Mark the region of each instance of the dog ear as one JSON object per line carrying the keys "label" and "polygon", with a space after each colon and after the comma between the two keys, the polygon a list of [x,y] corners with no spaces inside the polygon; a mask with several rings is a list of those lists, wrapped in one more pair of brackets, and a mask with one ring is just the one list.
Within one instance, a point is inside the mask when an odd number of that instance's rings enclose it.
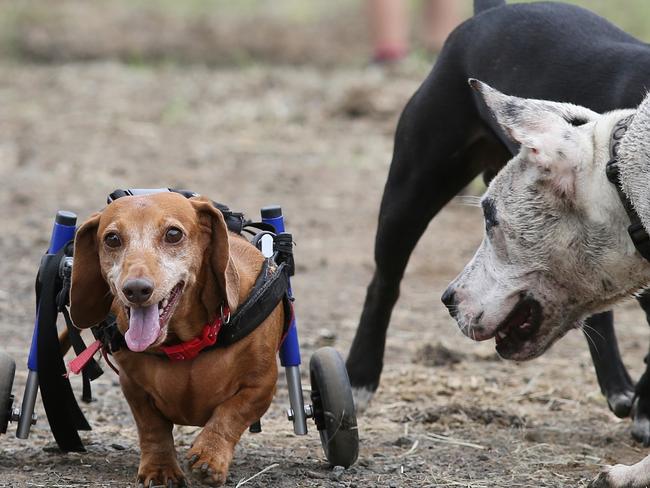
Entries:
{"label": "dog ear", "polygon": [[560,196],[571,197],[575,191],[576,170],[582,162],[580,147],[576,142],[580,136],[579,126],[588,123],[598,117],[596,113],[583,107],[570,104],[523,98],[506,95],[484,83],[474,79],[469,79],[470,86],[479,92],[505,133],[525,150],[526,159],[537,165],[540,170],[540,180],[548,182],[553,190]]}
{"label": "dog ear", "polygon": [[[231,312],[235,311],[239,303],[240,276],[230,255],[229,232],[222,213],[207,199],[200,197],[190,199],[197,213],[200,223],[210,235],[209,243],[206,252],[214,278],[219,289],[219,293],[226,303]],[[210,313],[216,310],[220,304],[214,303],[214,290],[205,287],[203,300]]]}
{"label": "dog ear", "polygon": [[99,261],[97,232],[101,213],[96,213],[87,220],[76,232],[74,243],[74,257],[70,295],[70,313],[74,325],[79,328],[87,328],[95,325],[105,318],[110,311],[113,299],[108,285],[102,275]]}
{"label": "dog ear", "polygon": [[633,119],[621,142],[618,153],[619,165],[619,178],[624,191],[628,197],[639,216],[645,229],[650,231],[650,200],[648,196],[648,189],[650,185],[650,93],[648,93],[637,109]]}

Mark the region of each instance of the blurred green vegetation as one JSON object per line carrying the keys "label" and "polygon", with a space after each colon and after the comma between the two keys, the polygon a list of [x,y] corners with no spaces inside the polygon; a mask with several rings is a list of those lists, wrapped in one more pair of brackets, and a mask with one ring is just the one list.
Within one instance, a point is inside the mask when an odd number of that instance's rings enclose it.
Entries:
{"label": "blurred green vegetation", "polygon": [[[625,31],[646,42],[650,41],[650,1],[646,0],[572,0],[565,3],[575,4],[590,10],[606,18]],[[523,1],[529,2],[533,0],[516,0],[516,3]]]}
{"label": "blurred green vegetation", "polygon": [[[365,0],[29,0],[0,0],[0,56],[26,61],[55,62],[102,59],[116,59],[140,65],[155,62],[202,62],[208,64],[244,64],[252,62],[316,63],[329,65],[366,63],[369,56],[368,35],[363,11]],[[571,0],[576,4],[598,13],[641,40],[650,40],[650,0]],[[415,42],[415,57],[430,61],[431,55]],[[422,0],[410,0],[414,19],[420,15]],[[466,15],[471,15],[472,4],[471,0],[457,0],[464,3]]]}
{"label": "blurred green vegetation", "polygon": [[[178,15],[192,16],[215,12],[224,12],[228,15],[248,15],[257,9],[261,9],[278,17],[284,17],[290,22],[314,22],[323,17],[325,13],[339,11],[348,11],[354,8],[355,4],[363,4],[363,0],[181,0],[109,0],[134,8],[160,9]],[[650,0],[570,0],[566,2],[586,8],[606,18],[624,30],[644,40],[650,40]],[[471,15],[473,1],[469,0],[456,0],[465,4],[466,15]],[[410,0],[412,10],[416,11],[423,0]],[[535,0],[508,0],[508,3],[516,3],[531,2]]]}
{"label": "blurred green vegetation", "polygon": [[120,2],[133,8],[159,9],[177,15],[192,16],[209,14],[215,12],[220,12],[226,15],[249,15],[257,10],[262,10],[267,14],[285,18],[289,22],[309,22],[317,20],[326,12],[339,10],[351,4],[351,0],[234,0],[112,0],[112,2]]}

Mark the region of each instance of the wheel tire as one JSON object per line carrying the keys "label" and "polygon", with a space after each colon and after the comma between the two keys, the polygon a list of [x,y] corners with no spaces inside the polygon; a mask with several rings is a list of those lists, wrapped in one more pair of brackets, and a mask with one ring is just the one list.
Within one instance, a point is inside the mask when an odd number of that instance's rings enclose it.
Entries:
{"label": "wheel tire", "polygon": [[323,347],[316,351],[310,361],[311,396],[314,419],[320,434],[322,446],[326,457],[332,466],[341,466],[348,468],[357,460],[359,441],[355,408],[350,383],[344,363],[341,357],[333,347]]}
{"label": "wheel tire", "polygon": [[8,355],[0,350],[0,434],[6,432],[11,413],[11,409],[13,402],[13,398],[11,393],[14,379],[15,369],[15,361]]}

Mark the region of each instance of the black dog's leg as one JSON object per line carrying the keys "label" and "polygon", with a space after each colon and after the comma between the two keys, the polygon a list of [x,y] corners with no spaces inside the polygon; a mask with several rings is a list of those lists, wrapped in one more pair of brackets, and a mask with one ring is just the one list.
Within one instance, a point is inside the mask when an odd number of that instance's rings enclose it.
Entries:
{"label": "black dog's leg", "polygon": [[[393,307],[399,295],[399,284],[412,251],[433,216],[455,195],[488,165],[504,165],[510,156],[505,147],[490,137],[478,118],[471,94],[463,77],[447,79],[434,71],[425,84],[439,84],[438,90],[424,86],[416,93],[404,110],[397,128],[393,158],[382,200],[375,243],[376,270],[367,290],[366,298],[359,325],[346,364],[357,401],[357,407],[362,409],[378,386],[383,364],[386,333]],[[432,93],[441,94],[433,98]]]}
{"label": "black dog's leg", "polygon": [[[633,418],[632,435],[634,439],[642,443],[646,446],[650,445],[650,365],[648,364],[650,360],[650,353],[645,357],[646,369],[636,386],[636,401]],[[637,299],[644,311],[648,322],[650,325],[650,290],[645,290]]]}
{"label": "black dog's leg", "polygon": [[621,359],[613,325],[613,313],[609,311],[589,317],[583,330],[587,340],[600,387],[603,394],[607,399],[610,410],[618,417],[622,418],[629,416],[632,407],[634,395],[634,389],[632,381]]}

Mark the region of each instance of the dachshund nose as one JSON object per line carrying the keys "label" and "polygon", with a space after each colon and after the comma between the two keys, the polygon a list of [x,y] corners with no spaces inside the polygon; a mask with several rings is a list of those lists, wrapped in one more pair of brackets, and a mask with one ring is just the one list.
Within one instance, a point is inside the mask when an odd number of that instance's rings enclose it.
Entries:
{"label": "dachshund nose", "polygon": [[441,299],[443,303],[448,309],[451,316],[455,317],[457,312],[456,305],[456,298],[455,291],[452,287],[448,287],[442,295]]}
{"label": "dachshund nose", "polygon": [[146,279],[140,278],[136,279],[130,279],[125,282],[122,290],[126,298],[132,303],[140,304],[148,300],[152,295],[154,286],[152,282]]}

